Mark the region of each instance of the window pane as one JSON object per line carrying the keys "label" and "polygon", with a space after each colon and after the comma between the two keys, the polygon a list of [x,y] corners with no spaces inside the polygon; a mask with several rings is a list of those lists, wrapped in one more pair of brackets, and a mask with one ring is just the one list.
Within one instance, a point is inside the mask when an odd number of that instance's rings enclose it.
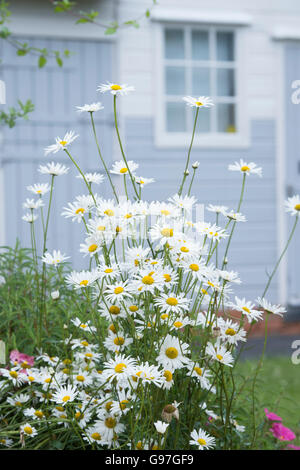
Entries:
{"label": "window pane", "polygon": [[234,104],[218,104],[217,106],[218,124],[218,132],[225,132],[232,133],[236,132],[235,106]]}
{"label": "window pane", "polygon": [[[200,108],[198,116],[196,132],[199,133],[206,133],[211,131],[211,117],[212,109],[206,108]],[[192,121],[194,125],[194,114]]]}
{"label": "window pane", "polygon": [[217,72],[217,95],[220,96],[235,96],[235,89],[234,70],[232,69],[218,69]]}
{"label": "window pane", "polygon": [[193,68],[192,73],[192,94],[198,96],[205,95],[209,96],[210,94],[210,69],[208,68]]}
{"label": "window pane", "polygon": [[217,59],[221,61],[234,61],[234,34],[230,32],[218,32],[217,35]]}
{"label": "window pane", "polygon": [[184,95],[185,93],[185,68],[183,67],[166,67],[166,77],[165,86],[166,94],[169,95]]}
{"label": "window pane", "polygon": [[184,57],[184,34],[183,30],[178,30],[168,29],[166,30],[165,31],[165,57],[168,59],[183,59]]}
{"label": "window pane", "polygon": [[186,132],[186,107],[184,103],[176,103],[170,102],[166,104],[167,129],[167,132]]}
{"label": "window pane", "polygon": [[208,32],[204,31],[192,31],[192,59],[197,60],[209,60],[209,39]]}

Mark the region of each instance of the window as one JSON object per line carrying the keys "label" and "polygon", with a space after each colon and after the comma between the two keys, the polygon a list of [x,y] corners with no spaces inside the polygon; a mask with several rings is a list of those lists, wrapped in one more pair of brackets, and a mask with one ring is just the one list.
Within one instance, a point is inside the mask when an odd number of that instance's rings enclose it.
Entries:
{"label": "window", "polygon": [[210,96],[215,104],[214,108],[202,108],[199,113],[197,127],[197,133],[202,138],[202,142],[214,144],[217,138],[221,146],[221,141],[231,143],[241,138],[241,134],[244,129],[241,113],[239,108],[240,102],[239,72],[237,54],[237,34],[235,28],[205,26],[207,27],[173,25],[175,26],[162,26],[160,38],[160,94],[159,99],[160,113],[159,124],[162,129],[157,131],[165,137],[165,143],[170,143],[190,134],[194,125],[195,108],[189,108],[181,98],[189,95],[195,97],[203,95]]}

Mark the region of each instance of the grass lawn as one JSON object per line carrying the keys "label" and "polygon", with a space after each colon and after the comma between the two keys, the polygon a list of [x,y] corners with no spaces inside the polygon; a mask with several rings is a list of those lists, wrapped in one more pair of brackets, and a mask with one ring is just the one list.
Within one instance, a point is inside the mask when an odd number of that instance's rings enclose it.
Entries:
{"label": "grass lawn", "polygon": [[[258,394],[257,398],[262,408],[262,414],[265,407],[274,412],[283,418],[283,424],[293,430],[297,434],[297,439],[292,443],[300,445],[300,405],[299,401],[300,395],[300,365],[294,365],[289,357],[271,357],[265,358],[263,366],[258,377],[257,385],[256,389]],[[238,364],[237,369],[243,377],[252,376],[258,361],[243,361]]]}

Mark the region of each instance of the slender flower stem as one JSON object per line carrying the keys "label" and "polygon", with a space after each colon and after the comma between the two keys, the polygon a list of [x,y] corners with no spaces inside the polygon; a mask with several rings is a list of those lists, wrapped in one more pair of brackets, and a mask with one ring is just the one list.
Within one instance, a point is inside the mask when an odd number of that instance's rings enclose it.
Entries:
{"label": "slender flower stem", "polygon": [[114,95],[114,116],[115,126],[119,143],[120,148],[123,159],[131,179],[132,185],[136,195],[139,200],[140,198],[139,194],[136,188],[134,179],[128,164],[124,151],[122,143],[119,132],[117,119],[116,100],[116,95]]}
{"label": "slender flower stem", "polygon": [[182,192],[186,177],[186,171],[188,170],[188,166],[189,166],[191,152],[194,140],[195,133],[197,122],[199,111],[199,107],[197,107],[194,123],[191,141],[189,148],[186,164],[184,171],[183,176],[182,182],[178,192],[178,195],[181,196]]}
{"label": "slender flower stem", "polygon": [[92,192],[90,184],[88,183],[84,174],[76,162],[71,155],[69,151],[65,148],[64,149],[64,150],[67,154],[79,172],[83,178],[84,181],[93,200],[95,205],[97,205],[93,192]]}
{"label": "slender flower stem", "polygon": [[117,194],[108,169],[102,155],[100,148],[99,142],[97,136],[94,120],[93,116],[93,112],[90,112],[91,121],[94,135],[96,144],[98,151],[98,153],[108,178],[115,197],[117,202],[119,203],[118,195]]}

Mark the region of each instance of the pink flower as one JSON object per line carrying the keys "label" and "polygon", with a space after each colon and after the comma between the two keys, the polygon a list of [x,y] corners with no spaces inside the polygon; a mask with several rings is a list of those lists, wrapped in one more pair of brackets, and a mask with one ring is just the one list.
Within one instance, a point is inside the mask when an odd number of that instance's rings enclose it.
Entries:
{"label": "pink flower", "polygon": [[15,364],[20,364],[23,368],[21,372],[26,373],[26,369],[32,367],[34,364],[34,357],[28,355],[24,353],[21,353],[17,350],[12,350],[10,354],[10,360]]}
{"label": "pink flower", "polygon": [[297,437],[296,436],[293,431],[288,428],[284,426],[280,423],[276,423],[274,422],[270,430],[274,436],[276,438],[282,441],[290,441],[295,439]]}
{"label": "pink flower", "polygon": [[270,420],[271,421],[275,421],[282,422],[282,418],[274,413],[273,412],[269,412],[267,408],[264,409],[266,417],[266,418]]}
{"label": "pink flower", "polygon": [[298,450],[300,450],[300,446],[292,445],[294,444],[289,444],[287,447],[287,449]]}

